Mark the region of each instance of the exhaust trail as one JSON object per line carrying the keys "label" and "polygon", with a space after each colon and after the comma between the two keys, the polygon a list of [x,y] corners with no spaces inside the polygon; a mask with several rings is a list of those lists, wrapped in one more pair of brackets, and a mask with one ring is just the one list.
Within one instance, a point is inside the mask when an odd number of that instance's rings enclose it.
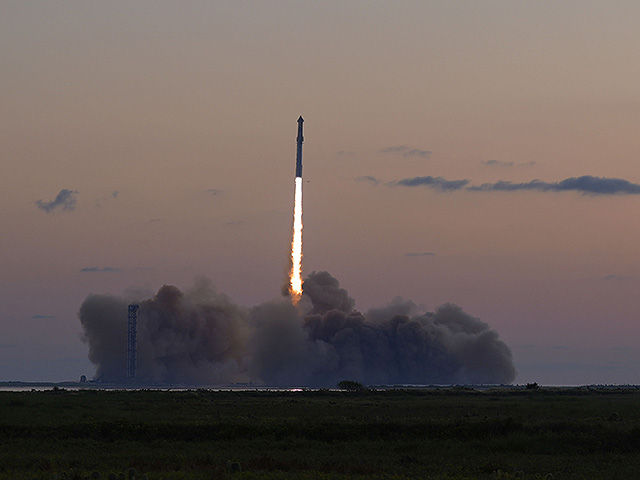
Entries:
{"label": "exhaust trail", "polygon": [[302,218],[302,145],[304,140],[303,135],[303,118],[300,116],[298,120],[298,129],[296,159],[296,174],[295,183],[294,206],[293,231],[291,250],[291,261],[292,265],[290,274],[289,291],[292,303],[296,305],[299,301],[301,297],[303,289],[302,272],[302,231],[303,227]]}
{"label": "exhaust trail", "polygon": [[297,304],[302,294],[302,231],[303,227],[302,220],[302,177],[296,177],[295,182],[294,220],[293,229],[293,236],[291,250],[292,267],[290,277],[290,291],[293,304]]}

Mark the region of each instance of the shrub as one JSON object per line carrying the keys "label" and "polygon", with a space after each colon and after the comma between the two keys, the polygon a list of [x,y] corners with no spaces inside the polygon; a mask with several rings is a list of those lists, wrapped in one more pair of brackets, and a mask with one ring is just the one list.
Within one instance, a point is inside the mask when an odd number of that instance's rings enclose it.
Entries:
{"label": "shrub", "polygon": [[346,390],[352,392],[363,392],[367,390],[365,386],[360,383],[356,381],[348,380],[341,380],[337,385],[339,389]]}

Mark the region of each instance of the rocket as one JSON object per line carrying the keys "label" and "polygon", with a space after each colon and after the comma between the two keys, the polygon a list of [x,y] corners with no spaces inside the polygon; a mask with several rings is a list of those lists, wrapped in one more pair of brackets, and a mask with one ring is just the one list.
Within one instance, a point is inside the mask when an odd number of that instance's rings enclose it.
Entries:
{"label": "rocket", "polygon": [[298,125],[297,145],[296,160],[296,177],[302,178],[302,145],[304,140],[303,135],[303,123],[304,121],[301,115],[297,121]]}

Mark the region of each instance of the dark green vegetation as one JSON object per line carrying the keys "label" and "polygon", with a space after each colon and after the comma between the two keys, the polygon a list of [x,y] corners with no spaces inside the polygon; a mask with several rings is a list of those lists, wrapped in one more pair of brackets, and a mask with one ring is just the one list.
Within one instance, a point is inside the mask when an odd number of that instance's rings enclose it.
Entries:
{"label": "dark green vegetation", "polygon": [[358,382],[349,380],[342,380],[337,384],[338,388],[342,390],[346,390],[352,392],[364,392],[368,389],[364,385]]}
{"label": "dark green vegetation", "polygon": [[455,389],[340,392],[214,392],[203,390],[167,392],[155,391],[50,390],[41,392],[0,392],[0,478],[29,479],[117,478],[184,479],[355,479],[376,478],[399,479],[417,478],[450,479],[635,479],[640,471],[640,391],[631,389],[505,389],[490,391]]}

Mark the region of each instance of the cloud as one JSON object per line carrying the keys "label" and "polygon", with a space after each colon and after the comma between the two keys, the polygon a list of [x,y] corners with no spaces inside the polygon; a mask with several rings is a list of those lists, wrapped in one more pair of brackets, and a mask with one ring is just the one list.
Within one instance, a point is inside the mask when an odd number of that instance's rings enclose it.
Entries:
{"label": "cloud", "polygon": [[398,154],[402,155],[404,157],[417,156],[422,158],[429,159],[432,153],[431,151],[411,148],[405,145],[399,146],[393,146],[380,149],[379,152],[383,153]]}
{"label": "cloud", "polygon": [[406,253],[405,256],[410,257],[418,257],[431,256],[435,256],[435,253],[429,252],[408,252],[410,253]]}
{"label": "cloud", "polygon": [[46,202],[42,200],[37,200],[35,203],[38,209],[42,210],[46,213],[50,213],[54,211],[71,211],[75,210],[77,201],[76,195],[79,193],[76,190],[62,189],[58,194],[54,200]]}
{"label": "cloud", "polygon": [[221,190],[213,188],[205,190],[205,192],[210,194],[213,196],[218,196],[222,194],[223,193],[222,190]]}
{"label": "cloud", "polygon": [[483,192],[496,191],[509,192],[526,190],[530,191],[549,192],[575,191],[587,195],[633,195],[640,194],[640,184],[633,183],[623,179],[615,178],[597,177],[587,175],[578,177],[571,177],[558,182],[547,182],[536,179],[528,182],[516,183],[509,181],[500,180],[494,183],[484,183],[480,185],[468,185],[470,181],[465,179],[457,180],[448,180],[441,177],[428,176],[407,178],[386,183],[390,186],[419,187],[423,186],[445,192],[465,189],[469,191]]}
{"label": "cloud", "polygon": [[337,156],[351,156],[356,154],[356,151],[354,150],[344,151],[340,150],[342,151],[338,151],[334,154]]}
{"label": "cloud", "polygon": [[519,167],[532,167],[537,163],[534,161],[524,162],[520,163],[516,163],[512,161],[508,162],[497,160],[488,160],[486,161],[482,161],[481,163],[486,166],[497,168],[499,167],[503,167],[507,168],[516,166]]}
{"label": "cloud", "polygon": [[99,209],[106,205],[110,202],[118,199],[120,192],[116,190],[113,190],[109,195],[98,198],[95,201],[95,207]]}
{"label": "cloud", "polygon": [[630,282],[634,282],[638,280],[638,277],[634,276],[620,275],[606,275],[604,278],[605,281],[616,282],[625,283]]}
{"label": "cloud", "polygon": [[389,183],[390,186],[416,187],[423,186],[435,189],[441,191],[453,191],[463,189],[470,181],[465,179],[461,180],[447,180],[442,177],[422,176],[424,177],[416,177],[403,179],[396,182]]}
{"label": "cloud", "polygon": [[472,191],[512,191],[529,190],[545,192],[576,191],[580,192],[585,195],[611,195],[640,194],[640,184],[635,184],[623,179],[613,178],[597,177],[585,175],[578,177],[571,177],[559,182],[545,182],[537,179],[524,183],[515,183],[508,181],[500,181],[493,183],[487,183],[477,186],[471,186],[466,189]]}
{"label": "cloud", "polygon": [[406,150],[408,149],[408,147],[404,145],[400,146],[395,146],[383,148],[379,150],[379,152],[384,153],[401,153]]}
{"label": "cloud", "polygon": [[514,166],[514,162],[507,162],[496,160],[490,160],[486,161],[482,161],[481,163],[487,166],[494,167],[510,167]]}
{"label": "cloud", "polygon": [[107,267],[100,268],[94,267],[85,267],[80,270],[80,272],[119,272],[120,270],[119,268]]}
{"label": "cloud", "polygon": [[373,176],[367,175],[366,176],[362,176],[354,178],[355,181],[362,182],[367,182],[372,184],[376,187],[380,182],[380,180]]}
{"label": "cloud", "polygon": [[55,316],[51,315],[34,315],[30,318],[35,319],[55,319]]}
{"label": "cloud", "polygon": [[558,182],[547,182],[536,179],[528,182],[516,183],[509,181],[500,180],[494,183],[484,183],[480,185],[468,185],[470,181],[465,179],[457,180],[447,180],[442,177],[436,177],[428,176],[407,178],[392,182],[386,184],[392,186],[416,187],[423,186],[445,192],[465,189],[469,191],[483,192],[496,191],[509,192],[526,190],[530,191],[549,192],[576,191],[586,195],[633,195],[640,194],[640,184],[633,183],[623,179],[615,178],[597,177],[586,175],[578,177],[571,177]]}

